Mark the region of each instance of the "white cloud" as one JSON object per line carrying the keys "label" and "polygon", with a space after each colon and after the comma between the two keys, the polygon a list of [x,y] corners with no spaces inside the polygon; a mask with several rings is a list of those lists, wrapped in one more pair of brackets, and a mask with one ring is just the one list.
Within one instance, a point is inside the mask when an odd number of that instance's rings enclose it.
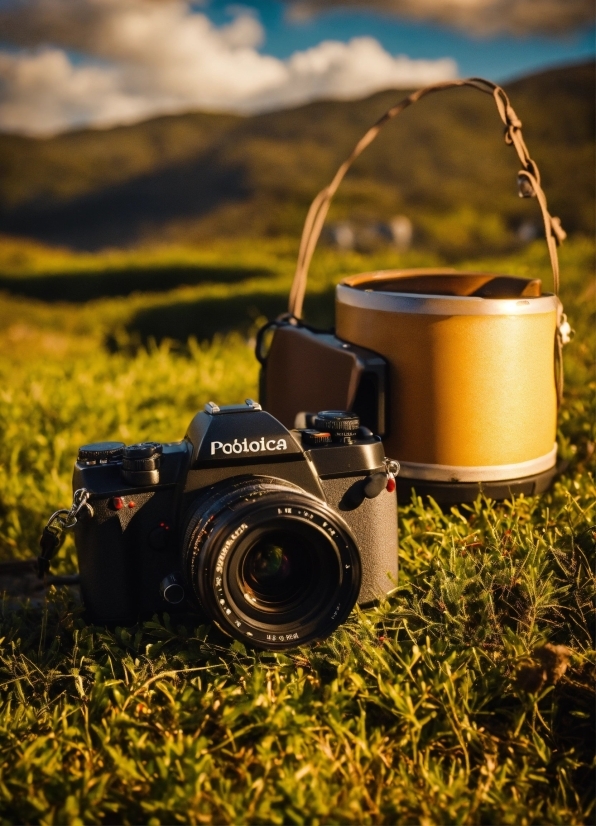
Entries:
{"label": "white cloud", "polygon": [[[197,109],[251,113],[298,104],[318,98],[346,98],[362,96],[384,88],[416,86],[457,76],[454,60],[411,60],[405,56],[391,57],[374,38],[356,38],[347,43],[327,41],[283,60],[258,52],[265,35],[259,20],[249,11],[237,8],[237,15],[227,26],[215,27],[205,15],[193,12],[186,0],[24,0],[0,13],[0,26],[6,39],[21,48],[0,51],[0,130],[45,135],[82,125],[105,126],[133,122],[153,115]],[[74,53],[85,56],[83,60],[70,57]]]}
{"label": "white cloud", "polygon": [[559,35],[585,25],[592,25],[594,21],[594,0],[286,0],[291,9],[292,16],[299,19],[335,7],[365,8],[369,11],[378,10],[406,18],[418,20],[428,20],[482,35],[509,33],[516,35],[544,34]]}

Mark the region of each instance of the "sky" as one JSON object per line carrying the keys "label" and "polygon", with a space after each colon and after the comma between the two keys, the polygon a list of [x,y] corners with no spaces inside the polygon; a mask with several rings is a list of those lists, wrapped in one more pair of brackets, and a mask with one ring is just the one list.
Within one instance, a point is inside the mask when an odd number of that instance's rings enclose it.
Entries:
{"label": "sky", "polygon": [[313,0],[253,0],[241,3],[217,0],[0,0],[0,131],[43,136],[85,126],[104,127],[133,122],[161,114],[193,110],[222,111],[249,114],[297,105],[320,98],[351,99],[389,88],[412,88],[455,77],[482,76],[501,82],[549,67],[594,59],[595,35],[592,0]]}

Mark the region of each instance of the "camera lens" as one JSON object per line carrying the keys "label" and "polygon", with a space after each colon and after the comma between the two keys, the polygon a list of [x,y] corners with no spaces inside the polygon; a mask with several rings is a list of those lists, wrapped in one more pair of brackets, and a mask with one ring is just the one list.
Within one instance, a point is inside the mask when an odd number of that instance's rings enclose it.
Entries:
{"label": "camera lens", "polygon": [[355,604],[360,588],[360,558],[354,539],[342,519],[321,501],[298,489],[270,480],[252,480],[224,486],[196,504],[188,524],[185,541],[186,571],[197,599],[210,616],[225,632],[257,647],[276,649],[292,647],[329,635],[345,620]]}

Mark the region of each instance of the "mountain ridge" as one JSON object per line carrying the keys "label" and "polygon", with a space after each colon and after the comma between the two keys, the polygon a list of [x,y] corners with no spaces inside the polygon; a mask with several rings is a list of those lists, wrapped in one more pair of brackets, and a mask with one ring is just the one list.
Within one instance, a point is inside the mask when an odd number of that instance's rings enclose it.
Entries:
{"label": "mountain ridge", "polygon": [[[407,92],[390,90],[356,101],[319,101],[294,108],[253,116],[197,113],[163,116],[137,124],[105,130],[79,130],[48,139],[0,135],[0,231],[83,249],[174,241],[197,243],[212,237],[298,235],[310,200],[325,185],[366,128]],[[398,213],[410,215],[417,239],[444,252],[460,242],[467,251],[477,243],[498,247],[511,242],[523,221],[539,221],[538,213],[516,198],[515,184],[518,162],[512,149],[503,146],[502,128],[492,100],[471,90],[457,89],[437,95],[402,114],[358,160],[344,182],[331,211],[329,220],[383,221]],[[593,227],[594,68],[589,63],[532,74],[505,87],[522,122],[529,150],[539,165],[552,212],[560,216],[568,231],[590,233]]]}

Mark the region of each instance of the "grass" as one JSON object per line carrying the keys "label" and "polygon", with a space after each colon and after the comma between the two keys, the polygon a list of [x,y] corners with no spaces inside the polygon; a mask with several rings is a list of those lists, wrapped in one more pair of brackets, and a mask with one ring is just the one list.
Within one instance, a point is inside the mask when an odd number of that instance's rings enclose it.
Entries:
{"label": "grass", "polygon": [[[431,502],[400,502],[400,576],[397,590],[377,609],[357,613],[327,641],[283,654],[255,653],[204,625],[184,626],[163,614],[133,628],[112,631],[85,625],[75,593],[52,586],[45,597],[20,601],[6,594],[0,615],[0,816],[3,823],[190,823],[585,824],[594,818],[594,691],[595,421],[593,244],[574,238],[562,251],[563,299],[577,336],[566,350],[567,391],[560,417],[560,445],[572,465],[547,495],[500,504],[485,500],[445,513]],[[0,250],[3,276],[28,281],[69,273],[80,282],[104,278],[107,270],[211,270],[207,278],[121,297],[88,285],[90,299],[68,303],[5,293],[0,317],[0,559],[25,559],[35,554],[41,527],[51,511],[70,502],[70,478],[77,445],[96,439],[180,438],[195,410],[211,397],[226,404],[256,393],[257,371],[249,342],[259,318],[287,294],[294,249],[289,243],[269,242],[258,248],[153,251],[78,258],[12,242],[12,265],[6,264],[8,240]],[[396,264],[394,255],[340,256],[322,250],[315,265],[310,313],[329,316],[332,285],[341,273]],[[474,263],[497,271],[539,274],[549,285],[547,256],[538,244],[514,257]],[[141,312],[187,320],[173,328],[139,330]],[[61,574],[75,571],[74,547],[68,538],[54,567]],[[223,284],[214,270],[236,271],[240,266],[249,271]],[[207,338],[212,328],[241,330]],[[397,264],[423,262],[412,253]],[[235,296],[238,316],[226,317]]]}

